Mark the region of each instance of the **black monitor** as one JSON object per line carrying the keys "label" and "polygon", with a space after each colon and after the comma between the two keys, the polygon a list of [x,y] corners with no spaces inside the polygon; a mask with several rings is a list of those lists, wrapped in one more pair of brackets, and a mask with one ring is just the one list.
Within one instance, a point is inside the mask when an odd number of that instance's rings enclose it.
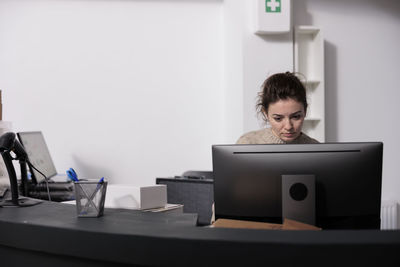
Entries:
{"label": "black monitor", "polygon": [[[381,188],[383,147],[382,142],[359,142],[355,143],[288,144],[244,145],[216,145],[212,147],[214,183],[215,219],[222,218],[282,223],[282,206],[283,198],[282,187],[283,177],[314,178],[315,220],[315,225],[324,229],[380,229]],[[300,188],[300,196],[307,192],[307,188]]]}

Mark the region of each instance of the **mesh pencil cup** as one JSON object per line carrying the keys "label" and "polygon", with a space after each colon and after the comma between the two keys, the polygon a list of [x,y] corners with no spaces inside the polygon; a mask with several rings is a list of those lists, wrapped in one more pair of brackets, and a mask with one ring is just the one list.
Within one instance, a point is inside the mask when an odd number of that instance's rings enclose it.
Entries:
{"label": "mesh pencil cup", "polygon": [[98,217],[103,215],[105,198],[106,194],[107,182],[106,180],[100,182],[97,180],[83,180],[74,182],[75,188],[75,192],[77,212],[78,217]]}

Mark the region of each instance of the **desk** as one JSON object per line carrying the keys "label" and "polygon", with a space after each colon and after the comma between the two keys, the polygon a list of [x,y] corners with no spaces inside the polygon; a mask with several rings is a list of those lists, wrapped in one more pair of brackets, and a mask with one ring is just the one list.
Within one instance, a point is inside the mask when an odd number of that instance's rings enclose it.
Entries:
{"label": "desk", "polygon": [[39,205],[23,208],[0,208],[0,262],[1,266],[118,266],[246,266],[257,264],[275,266],[329,266],[334,265],[347,266],[400,266],[400,231],[283,231],[195,227],[197,216],[193,214],[144,213],[139,211],[106,209],[103,218],[77,218],[75,206],[59,203],[45,202]]}

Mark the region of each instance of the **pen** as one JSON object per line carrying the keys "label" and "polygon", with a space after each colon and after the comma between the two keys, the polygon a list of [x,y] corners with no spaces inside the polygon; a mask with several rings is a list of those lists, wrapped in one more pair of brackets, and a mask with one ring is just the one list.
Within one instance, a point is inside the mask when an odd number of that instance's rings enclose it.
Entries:
{"label": "pen", "polygon": [[79,181],[78,177],[74,169],[72,168],[71,168],[67,170],[66,173],[69,179],[71,179],[73,181]]}

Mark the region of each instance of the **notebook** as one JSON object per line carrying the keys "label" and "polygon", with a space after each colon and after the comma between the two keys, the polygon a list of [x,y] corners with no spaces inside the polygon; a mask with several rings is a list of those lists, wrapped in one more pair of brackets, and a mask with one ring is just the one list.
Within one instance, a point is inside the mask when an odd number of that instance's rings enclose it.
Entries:
{"label": "notebook", "polygon": [[[41,131],[36,131],[32,132],[18,132],[17,134],[18,138],[28,154],[28,158],[31,163],[35,167],[46,176],[46,178],[50,179],[55,182],[64,182],[68,181],[66,174],[58,174],[43,135]],[[41,174],[30,166],[29,166],[31,174],[32,181],[35,183],[42,183],[45,179],[42,174]]]}

